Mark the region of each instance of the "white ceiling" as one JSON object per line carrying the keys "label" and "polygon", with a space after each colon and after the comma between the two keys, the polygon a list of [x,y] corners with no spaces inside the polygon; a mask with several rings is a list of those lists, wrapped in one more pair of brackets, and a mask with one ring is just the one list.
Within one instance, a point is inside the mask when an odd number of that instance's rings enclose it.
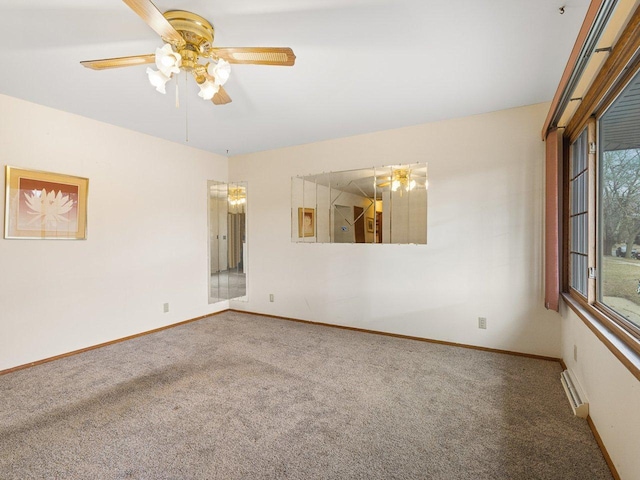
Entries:
{"label": "white ceiling", "polygon": [[[295,67],[233,65],[231,77],[225,87],[234,102],[220,107],[199,99],[196,83],[180,81],[180,108],[176,109],[174,81],[169,83],[165,97],[149,85],[144,66],[98,71],[83,68],[79,61],[151,53],[162,43],[158,36],[121,0],[1,0],[0,25],[6,45],[0,52],[0,93],[5,94],[214,152],[229,156],[521,106],[551,100],[588,7],[587,0],[154,0],[159,10],[181,9],[191,11],[209,19],[216,29],[215,46],[247,46],[292,47],[297,57]],[[559,15],[559,7],[565,5],[565,14]]]}

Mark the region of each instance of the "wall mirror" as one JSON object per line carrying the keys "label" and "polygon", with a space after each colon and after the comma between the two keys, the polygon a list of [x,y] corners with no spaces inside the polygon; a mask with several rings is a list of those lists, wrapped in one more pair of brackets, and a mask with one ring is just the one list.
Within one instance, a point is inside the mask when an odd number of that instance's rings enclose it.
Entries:
{"label": "wall mirror", "polygon": [[367,168],[294,177],[291,184],[291,238],[293,242],[330,243],[376,243],[399,244],[427,244],[427,192],[428,184],[426,163]]}
{"label": "wall mirror", "polygon": [[246,291],[246,271],[247,259],[246,236],[247,186],[246,182],[227,183],[208,181],[209,251],[209,304],[230,299],[247,300]]}

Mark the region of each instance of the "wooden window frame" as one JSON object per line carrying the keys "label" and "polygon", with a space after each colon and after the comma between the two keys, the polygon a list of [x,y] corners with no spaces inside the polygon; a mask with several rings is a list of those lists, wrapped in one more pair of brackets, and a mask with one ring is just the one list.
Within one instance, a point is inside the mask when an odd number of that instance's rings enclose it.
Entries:
{"label": "wooden window frame", "polygon": [[[564,292],[577,302],[599,322],[628,345],[630,349],[640,356],[640,329],[609,307],[598,300],[597,295],[597,278],[589,278],[586,297],[571,287],[569,277],[571,229],[570,224],[570,200],[569,185],[571,177],[570,166],[570,149],[563,160],[565,184],[563,185],[567,192],[565,196],[567,201],[563,212],[565,239],[563,243],[567,246],[563,251],[563,263],[567,278]],[[588,268],[596,268],[598,257],[597,241],[599,224],[598,223],[598,187],[597,178],[599,171],[598,147],[593,151],[589,150],[587,163],[588,181]],[[600,106],[594,114],[587,119],[582,130],[573,132],[573,135],[565,138],[567,144],[572,145],[579,137],[586,127],[588,134],[587,144],[597,144],[597,123],[607,109],[636,74],[640,75],[640,55],[632,67],[627,68],[625,73],[606,95],[601,99]],[[583,126],[583,122],[576,125]],[[640,370],[636,376],[640,377]]]}
{"label": "wooden window frame", "polygon": [[[592,141],[592,128],[586,127],[573,138],[566,142],[569,145],[568,154],[565,158],[565,172],[567,195],[568,200],[566,204],[566,227],[564,230],[568,236],[566,255],[567,271],[571,276],[571,254],[575,254],[586,256],[587,260],[587,270],[592,266],[592,261],[591,256],[594,236],[592,234],[592,216],[594,212],[594,207],[591,201],[592,190],[593,166],[589,146]],[[571,243],[573,231],[571,219],[580,214],[586,214],[587,230],[587,250],[586,254],[579,253],[574,251]],[[587,199],[586,212],[572,213],[571,194],[571,187],[574,181],[585,172],[586,175]],[[587,157],[584,170],[574,176],[573,171],[573,166],[571,162],[573,157],[573,146],[586,130],[587,136],[586,141],[587,145],[586,149]],[[586,289],[584,294],[575,289],[572,285],[570,276],[568,276],[567,291],[580,298],[593,299],[594,288],[587,274]]]}
{"label": "wooden window frame", "polygon": [[[588,128],[588,144],[598,144],[597,131],[598,121],[634,76],[640,72],[640,6],[634,13],[590,87],[584,96],[580,105],[564,130],[564,143],[561,180],[563,201],[562,214],[562,235],[561,274],[562,296],[566,303],[584,322],[609,349],[630,371],[640,381],[640,329],[597,299],[597,278],[588,278],[586,297],[570,287],[570,202],[569,181],[571,177],[570,166],[570,147],[584,130]],[[588,162],[588,210],[588,267],[597,267],[598,255],[598,181],[599,169],[598,148],[593,151],[589,147]]]}

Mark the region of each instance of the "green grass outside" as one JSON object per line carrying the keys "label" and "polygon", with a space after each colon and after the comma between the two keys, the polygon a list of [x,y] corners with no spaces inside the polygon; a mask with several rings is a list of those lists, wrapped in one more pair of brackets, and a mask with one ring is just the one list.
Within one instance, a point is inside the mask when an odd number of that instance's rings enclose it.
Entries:
{"label": "green grass outside", "polygon": [[624,298],[640,306],[640,296],[637,292],[638,281],[640,280],[640,261],[635,259],[619,258],[605,255],[602,267],[602,290],[603,296]]}
{"label": "green grass outside", "polygon": [[637,293],[638,283],[640,279],[640,261],[635,259],[619,258],[611,256],[607,256],[603,258],[602,267],[601,284],[602,302],[620,315],[628,320],[640,328],[640,295]]}

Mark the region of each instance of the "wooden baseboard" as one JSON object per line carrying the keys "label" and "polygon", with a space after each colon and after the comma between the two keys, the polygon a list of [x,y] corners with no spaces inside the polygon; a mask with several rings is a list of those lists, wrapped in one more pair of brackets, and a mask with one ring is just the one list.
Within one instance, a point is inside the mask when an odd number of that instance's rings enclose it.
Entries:
{"label": "wooden baseboard", "polygon": [[437,340],[420,337],[392,333],[346,326],[312,321],[248,311],[244,311],[233,309],[227,309],[210,314],[197,317],[166,326],[110,341],[39,360],[0,371],[0,375],[3,375],[81,353],[132,339],[193,322],[229,311],[301,323],[330,327],[359,332],[412,340],[457,347],[496,353],[506,354],[542,360],[559,362],[564,370],[566,366],[561,358],[557,358],[523,353],[464,344]]}
{"label": "wooden baseboard", "polygon": [[600,449],[606,462],[608,465],[612,475],[615,480],[621,480],[616,468],[595,426],[590,416],[587,416],[587,422]]}
{"label": "wooden baseboard", "polygon": [[365,333],[381,335],[424,342],[457,347],[483,351],[524,357],[548,361],[558,362],[563,365],[562,359],[558,358],[518,352],[471,345],[425,338],[366,329],[326,323],[299,319],[249,311],[245,311],[234,309],[228,309],[232,312],[243,313],[301,323],[324,326]]}
{"label": "wooden baseboard", "polygon": [[146,335],[194,322],[196,321],[228,311],[228,309],[217,312],[201,316],[183,321],[173,324],[140,333],[124,337],[114,340],[91,346],[54,356],[39,360],[0,371],[0,375],[8,374],[20,370],[28,368],[46,363],[85,352],[122,342]]}

